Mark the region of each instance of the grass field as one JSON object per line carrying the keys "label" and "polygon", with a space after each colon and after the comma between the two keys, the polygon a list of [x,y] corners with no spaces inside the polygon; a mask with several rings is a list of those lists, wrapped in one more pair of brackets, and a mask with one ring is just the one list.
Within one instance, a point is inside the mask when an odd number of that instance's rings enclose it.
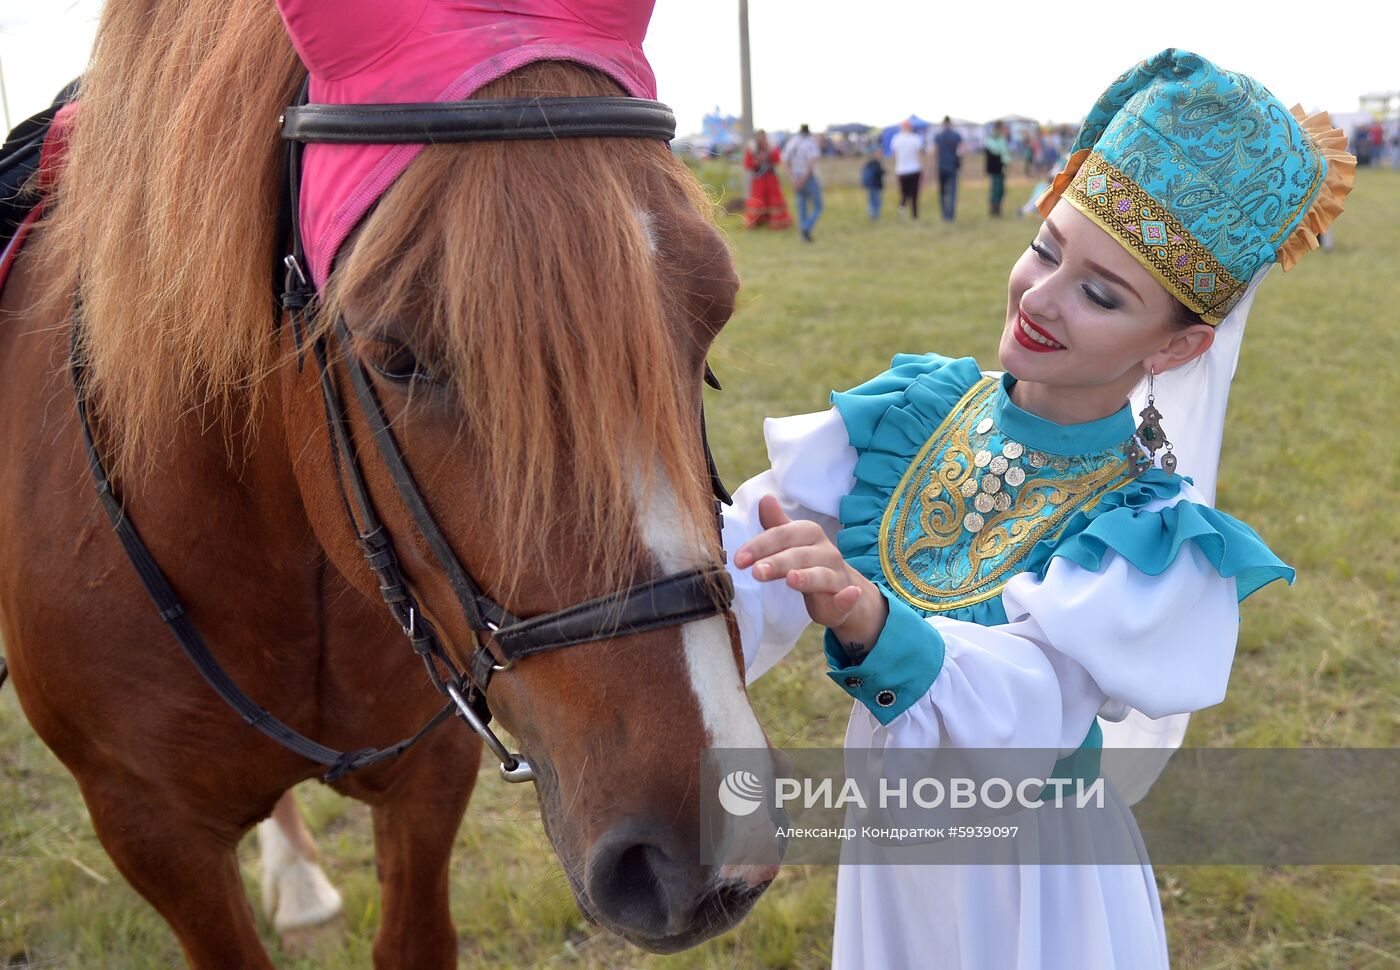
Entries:
{"label": "grass field", "polygon": [[[1253,525],[1300,574],[1292,590],[1275,583],[1247,602],[1229,698],[1194,718],[1187,743],[1202,746],[1400,747],[1400,550],[1400,462],[1396,430],[1400,425],[1400,172],[1364,170],[1331,252],[1311,255],[1288,277],[1271,279],[1258,298],[1234,388],[1222,462],[1219,506]],[[759,427],[764,416],[825,408],[830,389],[850,386],[882,370],[896,351],[972,354],[991,366],[1004,309],[1007,271],[1034,231],[1034,219],[988,219],[983,185],[964,185],[957,223],[935,220],[936,192],[921,222],[896,221],[887,199],[885,220],[870,224],[849,167],[828,177],[827,212],[810,247],[789,233],[745,232],[735,216],[722,216],[744,283],[739,312],[723,334],[713,360],[726,389],[708,400],[716,455],[731,485],[765,467]],[[816,968],[828,965],[835,870],[789,868],[738,929],[689,953],[665,958],[643,955],[581,920],[545,840],[530,789],[502,784],[488,768],[460,834],[454,862],[454,906],[464,967]],[[95,840],[73,782],[23,721],[12,689],[0,693],[0,967],[146,968],[180,966],[180,952],[164,924],[121,880]],[[1187,968],[1376,968],[1400,966],[1400,867],[1162,867],[1157,871],[1175,966]],[[343,926],[297,957],[282,950],[265,921],[260,928],[279,967],[366,967],[379,912],[366,811],[318,785],[300,790],[332,875],[348,902]],[[798,746],[839,744],[849,703],[822,676],[816,637],[810,632],[791,659],[752,689],[754,705],[775,743]],[[1030,186],[1013,182],[1006,205],[1014,213]],[[244,845],[246,885],[256,891],[251,843]],[[707,167],[706,180],[725,185],[734,174]],[[1171,401],[1160,401],[1165,427],[1171,432]]]}

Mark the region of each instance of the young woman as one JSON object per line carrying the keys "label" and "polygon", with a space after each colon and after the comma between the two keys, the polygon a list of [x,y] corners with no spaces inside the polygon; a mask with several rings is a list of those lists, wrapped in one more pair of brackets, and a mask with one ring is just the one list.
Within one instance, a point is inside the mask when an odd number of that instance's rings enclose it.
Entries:
{"label": "young woman", "polygon": [[[1099,718],[1160,717],[1213,705],[1224,696],[1239,624],[1238,600],[1291,572],[1246,525],[1211,507],[1227,391],[1254,288],[1275,261],[1288,268],[1340,212],[1355,167],[1326,117],[1290,113],[1258,83],[1186,52],[1166,50],[1118,78],[1090,113],[1067,164],[1039,204],[1047,219],[1010,274],[999,352],[1005,374],[987,376],[973,359],[899,355],[890,371],[834,399],[830,412],[767,421],[765,429],[772,469],[740,488],[725,527],[739,594],[739,622],[751,677],[772,666],[811,619],[825,626],[829,676],[854,699],[847,749],[1013,748],[1045,751],[1044,777],[1055,777],[1058,762],[1101,745]],[[839,874],[834,961],[837,967],[1161,968],[1169,962],[1153,872],[1139,842],[1137,864],[844,866]],[[1045,843],[1074,836],[1047,813],[1021,812]],[[1145,387],[1151,396],[1138,423],[1129,396]],[[1129,810],[1117,799],[1109,806],[1135,836]]]}
{"label": "young woman", "polygon": [[786,229],[792,224],[777,173],[777,167],[780,161],[780,151],[770,146],[765,131],[756,131],[753,143],[745,148],[743,163],[745,170],[750,173],[750,182],[745,205],[745,224],[748,229],[764,225],[773,229]]}

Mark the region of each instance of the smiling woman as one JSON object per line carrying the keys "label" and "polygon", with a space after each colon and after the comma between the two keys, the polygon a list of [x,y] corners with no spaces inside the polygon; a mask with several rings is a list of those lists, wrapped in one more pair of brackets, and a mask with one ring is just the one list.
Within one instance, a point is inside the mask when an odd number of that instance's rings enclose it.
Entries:
{"label": "smiling woman", "polygon": [[1181,312],[1191,313],[1109,236],[1071,205],[1062,202],[1049,214],[1038,236],[1011,271],[1006,327],[999,347],[1002,366],[1019,378],[1012,399],[1032,413],[1065,424],[1082,423],[1114,412],[1141,381],[1144,371],[1156,375],[1190,362],[1210,348],[1215,330],[1201,321],[1182,327]]}
{"label": "smiling woman", "polygon": [[[831,412],[768,421],[765,430],[773,470],[741,486],[726,522],[726,546],[735,547],[740,630],[766,667],[788,651],[807,616],[828,628],[824,649],[831,679],[856,701],[846,735],[848,764],[903,749],[1023,748],[1029,778],[1083,780],[1096,776],[1105,723],[1193,712],[1223,699],[1239,628],[1238,603],[1266,583],[1294,575],[1248,526],[1211,507],[1224,406],[1255,284],[1275,261],[1288,268],[1341,211],[1355,164],[1326,118],[1290,113],[1258,83],[1187,52],[1168,49],[1120,76],[1090,112],[1068,166],[1039,203],[1047,221],[1010,273],[1000,349],[1005,374],[985,374],[972,358],[899,355],[890,371],[833,398]],[[843,865],[838,877],[835,967],[1165,968],[1169,957],[1152,871],[1127,805],[1110,783],[1107,819],[1027,809],[997,820],[1030,833],[1004,865],[961,865],[952,847],[941,866],[902,865],[899,848],[848,847]],[[1094,853],[1116,835],[1138,864]],[[1146,383],[1149,400],[1136,427],[1128,397]],[[1026,845],[1072,865],[1036,865]]]}

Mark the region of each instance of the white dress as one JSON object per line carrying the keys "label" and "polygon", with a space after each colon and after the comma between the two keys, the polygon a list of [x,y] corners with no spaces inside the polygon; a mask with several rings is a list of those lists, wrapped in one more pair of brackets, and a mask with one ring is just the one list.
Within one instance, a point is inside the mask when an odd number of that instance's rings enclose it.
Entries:
{"label": "white dress", "polygon": [[[849,749],[1044,748],[1045,772],[1090,741],[1096,716],[1120,718],[1132,708],[1152,717],[1200,709],[1223,699],[1236,641],[1239,593],[1291,574],[1246,527],[1208,508],[1189,482],[1157,472],[1112,491],[1137,496],[1106,512],[1102,495],[1078,498],[1084,516],[1050,522],[1034,552],[1012,550],[1010,579],[982,583],[1007,556],[951,583],[983,597],[976,605],[939,609],[947,590],[896,574],[900,540],[890,511],[917,504],[919,465],[979,481],[1000,467],[1000,487],[1016,498],[975,521],[989,532],[1002,514],[1015,517],[1058,455],[1037,443],[1072,454],[1071,442],[1121,440],[1134,426],[1128,410],[1092,426],[1056,427],[1010,405],[1007,380],[985,379],[972,361],[929,357],[896,357],[894,370],[836,400],[832,411],[766,421],[765,433],[772,469],[741,485],[725,514],[724,541],[730,553],[758,532],[757,503],[764,494],[775,494],[790,517],[817,521],[890,601],[890,620],[868,656],[854,665],[827,634],[832,680],[855,698],[845,741]],[[1110,809],[1137,850],[1130,864],[1028,865],[842,865],[838,874],[834,966],[845,969],[917,967],[1022,970],[1167,967],[1165,932],[1154,879],[1135,824],[1109,780]],[[780,661],[809,622],[801,596],[781,582],[760,583],[730,566],[749,681]],[[1001,821],[1034,827],[1040,839],[1085,839],[1083,834],[1044,828],[1072,824],[1063,815],[1024,810]],[[970,450],[981,442],[1022,459],[985,468]],[[885,518],[881,550],[871,547],[879,514]]]}

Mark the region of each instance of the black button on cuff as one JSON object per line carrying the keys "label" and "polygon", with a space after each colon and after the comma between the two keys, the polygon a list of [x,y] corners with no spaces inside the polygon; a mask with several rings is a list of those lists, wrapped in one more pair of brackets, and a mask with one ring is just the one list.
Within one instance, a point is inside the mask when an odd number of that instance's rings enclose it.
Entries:
{"label": "black button on cuff", "polygon": [[894,691],[887,689],[882,689],[875,696],[875,701],[878,706],[887,708],[893,706],[897,699]]}

